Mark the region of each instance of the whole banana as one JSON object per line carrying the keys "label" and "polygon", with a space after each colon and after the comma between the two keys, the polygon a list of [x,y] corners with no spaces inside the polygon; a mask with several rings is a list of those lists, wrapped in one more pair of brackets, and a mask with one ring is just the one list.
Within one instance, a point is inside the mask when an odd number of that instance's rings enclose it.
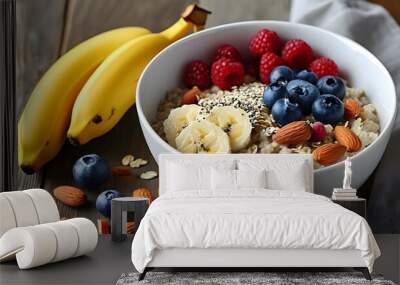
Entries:
{"label": "whole banana", "polygon": [[143,70],[149,61],[160,51],[175,41],[187,34],[191,29],[202,27],[205,23],[207,15],[209,12],[195,5],[190,5],[179,20],[169,28],[159,33],[149,34],[127,42],[116,50],[99,66],[86,83],[78,96],[73,108],[70,126],[68,130],[68,138],[74,144],[84,144],[88,142],[92,139],[100,136],[106,133],[113,128],[129,108],[134,104],[135,100],[136,84]]}
{"label": "whole banana", "polygon": [[116,49],[130,40],[151,33],[147,29],[139,27],[125,27],[106,32],[93,37],[83,42],[69,51],[57,60],[42,77],[34,89],[23,111],[18,124],[18,155],[19,165],[25,173],[30,174],[36,171],[55,156],[61,148],[64,142],[69,124],[73,105],[83,85],[105,58]]}

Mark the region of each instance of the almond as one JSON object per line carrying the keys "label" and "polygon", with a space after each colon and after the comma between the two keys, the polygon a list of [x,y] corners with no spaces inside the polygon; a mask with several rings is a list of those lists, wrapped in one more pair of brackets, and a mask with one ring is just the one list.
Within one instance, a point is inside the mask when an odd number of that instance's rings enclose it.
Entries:
{"label": "almond", "polygon": [[280,144],[287,145],[293,145],[303,143],[310,139],[312,134],[312,130],[308,123],[304,121],[296,121],[286,125],[278,130],[276,134],[273,135],[273,140]]}
{"label": "almond", "polygon": [[62,203],[72,207],[77,207],[82,205],[86,203],[86,195],[81,189],[71,186],[59,186],[53,190],[53,194],[56,198],[57,199],[62,202]]}
{"label": "almond", "polygon": [[127,222],[126,226],[127,228],[127,234],[134,234],[135,232],[135,222]]}
{"label": "almond", "polygon": [[338,142],[344,146],[345,146],[348,152],[354,152],[360,150],[362,146],[362,143],[358,136],[350,129],[346,127],[342,126],[336,126],[334,130],[335,137]]}
{"label": "almond", "polygon": [[354,119],[358,117],[362,111],[362,108],[360,104],[356,100],[352,99],[347,99],[344,104],[344,117],[347,121],[348,120]]}
{"label": "almond", "polygon": [[201,91],[197,88],[199,87],[195,86],[193,88],[189,90],[183,95],[182,100],[182,104],[196,104],[199,99],[199,95],[200,97]]}
{"label": "almond", "polygon": [[326,166],[335,163],[341,159],[342,159],[346,151],[346,147],[340,144],[336,143],[329,143],[320,146],[313,151],[313,159],[322,165]]}
{"label": "almond", "polygon": [[132,193],[132,196],[135,197],[141,197],[148,198],[150,203],[154,200],[153,196],[150,190],[146,188],[137,188],[139,189],[135,189]]}
{"label": "almond", "polygon": [[114,166],[116,167],[112,167],[111,171],[113,175],[118,176],[130,176],[131,174],[131,168],[128,166]]}

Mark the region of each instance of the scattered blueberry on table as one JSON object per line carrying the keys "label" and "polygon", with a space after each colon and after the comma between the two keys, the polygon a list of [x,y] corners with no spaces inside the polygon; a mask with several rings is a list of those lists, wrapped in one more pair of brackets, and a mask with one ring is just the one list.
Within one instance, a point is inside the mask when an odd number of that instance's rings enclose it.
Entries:
{"label": "scattered blueberry on table", "polygon": [[96,208],[98,212],[104,216],[109,218],[111,215],[111,203],[112,199],[116,198],[121,197],[121,193],[115,190],[106,190],[99,195],[96,200]]}
{"label": "scattered blueberry on table", "polygon": [[87,189],[96,189],[107,180],[110,176],[110,168],[106,160],[100,156],[96,154],[89,154],[83,156],[76,161],[73,167],[73,177],[76,184]]}

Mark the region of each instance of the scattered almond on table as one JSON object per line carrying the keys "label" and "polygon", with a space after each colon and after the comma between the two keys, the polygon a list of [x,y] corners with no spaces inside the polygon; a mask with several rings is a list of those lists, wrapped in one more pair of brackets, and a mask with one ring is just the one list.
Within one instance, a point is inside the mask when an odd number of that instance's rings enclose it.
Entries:
{"label": "scattered almond on table", "polygon": [[112,167],[111,171],[114,176],[130,176],[131,174],[131,170],[129,166],[114,166],[116,167]]}
{"label": "scattered almond on table", "polygon": [[85,193],[80,189],[76,187],[70,186],[58,186],[60,187],[56,187],[53,191],[53,194],[57,200],[58,200],[64,204],[73,207],[77,207],[82,205],[86,203],[87,198]]}
{"label": "scattered almond on table", "polygon": [[139,188],[134,190],[133,189],[132,196],[135,197],[141,197],[148,198],[150,203],[154,200],[154,198],[151,192],[148,188]]}

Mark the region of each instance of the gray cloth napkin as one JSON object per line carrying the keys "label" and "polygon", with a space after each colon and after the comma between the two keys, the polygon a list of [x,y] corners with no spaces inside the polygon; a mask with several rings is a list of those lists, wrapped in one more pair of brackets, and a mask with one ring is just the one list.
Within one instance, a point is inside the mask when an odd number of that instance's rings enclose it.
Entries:
{"label": "gray cloth napkin", "polygon": [[[396,22],[385,9],[378,5],[359,0],[293,0],[292,4],[290,20],[296,22],[317,26],[345,36],[359,43],[370,51],[381,60],[391,74],[395,83],[397,92],[397,105],[399,107],[400,97],[400,29]],[[368,220],[374,232],[379,233],[400,233],[400,119],[398,107],[397,117],[392,135],[383,157],[375,172],[360,190],[361,194],[368,197]]]}

